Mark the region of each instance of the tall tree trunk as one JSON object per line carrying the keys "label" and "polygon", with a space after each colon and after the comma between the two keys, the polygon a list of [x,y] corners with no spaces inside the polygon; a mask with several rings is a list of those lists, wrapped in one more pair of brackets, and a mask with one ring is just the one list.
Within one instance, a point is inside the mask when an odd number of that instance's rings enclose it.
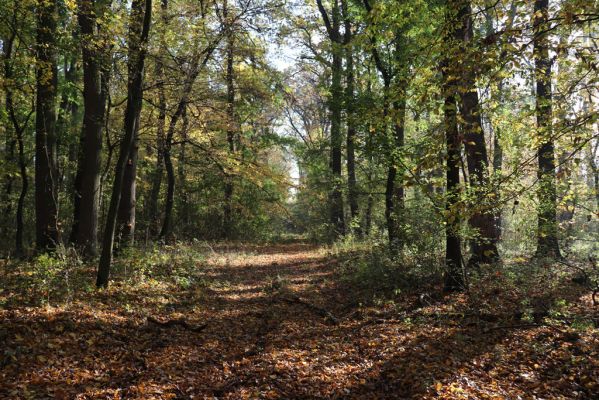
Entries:
{"label": "tall tree trunk", "polygon": [[[157,56],[156,63],[156,69],[158,97],[158,107],[159,111],[156,138],[156,161],[155,168],[152,175],[152,184],[149,199],[148,209],[150,234],[154,236],[159,233],[160,221],[158,207],[159,199],[164,171],[164,157],[165,135],[167,105],[166,101],[164,73],[164,66],[161,58]],[[163,29],[161,41],[161,54],[166,54],[166,46],[164,36],[164,31],[167,27],[168,21],[167,11],[168,7],[168,0],[161,0],[161,17],[163,24]]]}
{"label": "tall tree trunk", "polygon": [[449,291],[463,290],[465,285],[461,249],[461,242],[459,232],[461,221],[458,205],[460,201],[460,184],[461,144],[459,136],[457,118],[456,85],[456,73],[449,68],[451,64],[447,59],[442,66],[443,73],[444,111],[444,126],[447,156],[446,161],[446,186],[445,201],[446,219],[445,224],[446,244],[444,290]]}
{"label": "tall tree trunk", "polygon": [[597,164],[596,159],[599,148],[599,140],[596,140],[596,143],[594,147],[592,141],[589,142],[588,147],[588,162],[589,168],[592,174],[593,186],[595,196],[596,208],[596,212],[599,217],[599,167]]}
{"label": "tall tree trunk", "polygon": [[35,199],[36,221],[36,241],[38,250],[43,251],[53,250],[59,244],[60,234],[58,227],[57,159],[56,138],[56,123],[57,63],[56,53],[57,45],[57,6],[55,0],[38,0],[36,9],[37,17],[36,45],[37,65],[37,75],[35,155]]}
{"label": "tall tree trunk", "polygon": [[400,95],[400,100],[393,102],[393,109],[394,116],[393,137],[389,151],[389,164],[387,176],[385,196],[386,198],[386,211],[390,249],[397,252],[405,238],[402,237],[401,218],[404,208],[404,186],[402,180],[397,178],[398,173],[397,166],[400,155],[399,153],[404,145],[404,130],[406,110],[405,91],[405,87],[399,89],[404,93]]}
{"label": "tall tree trunk", "polygon": [[[171,130],[169,127],[169,134],[166,141],[164,156],[164,160],[166,169],[167,183],[167,191],[163,224],[161,229],[160,236],[161,239],[169,239],[172,233],[172,225],[174,202],[175,180],[175,175],[174,168],[171,156],[172,144],[172,137]],[[172,119],[171,124],[172,126]]]}
{"label": "tall tree trunk", "polygon": [[549,53],[549,42],[546,31],[548,27],[548,0],[535,0],[534,5],[533,25],[534,33],[533,50],[535,66],[534,70],[536,83],[536,107],[537,135],[540,145],[537,151],[538,163],[538,170],[537,174],[539,182],[538,195],[538,206],[537,213],[538,217],[537,240],[537,257],[561,257],[558,241],[558,233],[556,204],[557,200],[554,139],[552,128],[552,114],[551,61]]}
{"label": "tall tree trunk", "polygon": [[[344,18],[345,32],[345,42],[346,72],[345,105],[347,132],[346,145],[348,200],[350,211],[350,230],[358,217],[358,200],[355,161],[356,120],[355,109],[355,98],[354,89],[355,85],[354,70],[354,59],[351,27],[351,23],[348,11],[347,0],[342,0],[342,9]],[[360,226],[358,226],[356,232],[360,237]]]}
{"label": "tall tree trunk", "polygon": [[[461,77],[460,94],[460,108],[464,131],[464,137],[470,186],[476,189],[481,201],[477,206],[481,209],[474,212],[469,221],[472,228],[476,230],[476,237],[471,240],[471,257],[468,263],[468,267],[477,267],[483,263],[491,263],[497,261],[499,257],[497,249],[497,231],[495,227],[495,219],[493,209],[487,209],[484,200],[488,200],[490,196],[485,196],[485,192],[488,188],[489,180],[489,165],[483,127],[481,118],[478,92],[476,88],[476,71],[475,61],[469,57],[458,62],[460,68],[459,73]],[[473,32],[470,0],[458,0],[456,38],[464,47],[464,51],[469,51],[468,47],[473,39]]]}
{"label": "tall tree trunk", "polygon": [[[185,168],[187,160],[187,146],[189,123],[189,119],[186,106],[182,116],[183,122],[181,132],[181,143],[179,147],[179,153],[177,169],[178,178],[180,189],[180,211],[178,217],[180,221],[185,221],[183,228],[187,228],[190,221],[189,205],[189,197],[186,186],[186,172]],[[184,229],[185,234],[186,229]]]}
{"label": "tall tree trunk", "polygon": [[[404,138],[407,88],[408,82],[406,74],[408,67],[404,46],[404,33],[400,31],[395,31],[395,45],[393,57],[395,62],[395,68],[389,63],[385,64],[376,47],[376,36],[370,38],[373,47],[372,52],[376,67],[382,76],[384,86],[383,115],[385,122],[386,153],[388,162],[387,178],[385,188],[385,215],[390,249],[394,252],[400,249],[403,239],[401,219],[404,207],[404,186],[400,175],[399,181],[397,165],[400,159],[400,152],[404,145]],[[391,139],[388,135],[387,122],[390,104],[392,105],[393,129]],[[389,104],[391,100],[391,83],[396,80],[397,97]],[[363,0],[363,4],[368,13],[373,12],[369,0]]]}
{"label": "tall tree trunk", "polygon": [[[106,102],[107,98],[102,75],[103,71],[102,64],[105,56],[104,51],[105,46],[98,34],[97,17],[103,15],[104,10],[94,6],[94,2],[90,0],[78,0],[78,18],[81,34],[84,82],[83,94],[84,112],[80,146],[80,157],[78,161],[73,225],[71,237],[73,244],[82,248],[84,255],[93,256],[97,255],[99,199],[101,168],[102,140]],[[106,8],[105,1],[98,3]]]}
{"label": "tall tree trunk", "polygon": [[[234,100],[235,100],[234,73],[234,38],[231,25],[228,27],[226,67],[227,103],[226,109],[227,115],[227,140],[230,156],[233,157],[236,152],[236,142],[235,137],[237,132],[236,125],[236,116]],[[224,199],[223,220],[223,234],[225,238],[231,238],[233,221],[232,220],[232,209],[234,185],[232,175],[225,177]],[[230,24],[230,21],[225,21],[225,23]]]}
{"label": "tall tree trunk", "polygon": [[16,254],[17,256],[21,257],[25,255],[24,240],[24,205],[29,185],[29,181],[27,171],[27,166],[24,149],[24,139],[23,137],[24,129],[17,131],[18,152],[19,168],[21,180],[21,188],[17,204],[16,215],[16,230],[15,234]]}
{"label": "tall tree trunk", "polygon": [[141,110],[142,104],[143,78],[147,44],[151,21],[152,0],[134,0],[131,6],[128,45],[129,43],[128,74],[128,93],[124,124],[124,135],[120,144],[119,155],[115,168],[115,173],[110,203],[107,216],[101,255],[98,270],[96,285],[100,287],[107,287],[113,253],[115,231],[118,211],[122,190],[125,169],[135,137],[136,123]]}
{"label": "tall tree trunk", "polygon": [[330,121],[331,119],[330,138],[331,145],[329,165],[331,176],[331,190],[329,196],[331,239],[333,240],[344,234],[346,228],[345,224],[342,188],[342,144],[341,119],[343,92],[341,81],[342,77],[342,51],[343,39],[340,33],[340,26],[341,18],[339,4],[339,0],[332,0],[331,19],[323,5],[321,0],[317,0],[317,4],[327,31],[331,46],[332,59],[331,70],[331,82],[329,103]]}
{"label": "tall tree trunk", "polygon": [[118,248],[121,249],[134,245],[136,213],[136,179],[137,169],[138,149],[139,113],[135,123],[135,132],[133,144],[130,150],[126,164],[124,173],[121,198],[119,205],[117,216],[117,238]]}

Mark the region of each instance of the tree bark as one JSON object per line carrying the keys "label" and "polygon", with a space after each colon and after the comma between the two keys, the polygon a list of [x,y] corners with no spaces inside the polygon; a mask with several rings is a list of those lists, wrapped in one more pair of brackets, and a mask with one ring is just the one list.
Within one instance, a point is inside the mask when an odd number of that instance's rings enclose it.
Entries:
{"label": "tree bark", "polygon": [[[346,72],[345,105],[347,132],[346,141],[346,155],[348,195],[348,200],[350,211],[350,225],[350,230],[358,217],[358,200],[355,164],[356,119],[355,110],[355,97],[354,90],[355,86],[354,69],[354,58],[352,40],[351,23],[348,11],[347,0],[342,0],[342,9],[344,16],[345,42]],[[360,227],[358,224],[356,233],[361,236]]]}
{"label": "tree bark", "polygon": [[126,165],[135,137],[136,122],[139,116],[142,104],[143,78],[147,44],[151,21],[152,0],[132,0],[129,32],[128,85],[128,93],[124,124],[124,135],[121,142],[118,159],[116,165],[111,197],[104,234],[104,238],[97,276],[96,284],[99,288],[108,286],[110,267],[112,261],[117,214],[121,197],[124,175]]}
{"label": "tree bark", "polygon": [[135,132],[133,144],[130,150],[126,164],[124,173],[121,198],[117,215],[117,241],[119,250],[133,245],[135,237],[136,209],[136,178],[137,170],[138,148],[139,113],[135,122]]}
{"label": "tree bark", "polygon": [[[469,181],[470,186],[476,189],[480,203],[475,206],[480,209],[475,211],[469,220],[470,225],[476,232],[476,237],[471,240],[471,256],[467,267],[477,267],[481,264],[496,262],[499,258],[497,247],[497,231],[495,227],[495,220],[494,211],[484,202],[490,200],[486,194],[489,184],[489,164],[481,116],[478,92],[476,86],[476,61],[470,57],[463,57],[455,61],[459,66],[459,73],[461,77],[460,92],[460,110],[463,123],[464,135]],[[464,47],[464,51],[468,51],[468,45],[473,41],[473,32],[470,0],[458,0],[456,38],[458,42]]]}
{"label": "tree bark", "polygon": [[447,156],[446,161],[446,182],[445,205],[446,217],[445,224],[446,244],[444,290],[449,292],[463,290],[465,286],[461,250],[461,241],[459,233],[460,225],[460,211],[457,206],[460,200],[460,181],[461,147],[458,129],[455,74],[448,69],[451,63],[446,60],[442,67],[444,79],[443,85],[444,99],[444,126]]}
{"label": "tree bark", "polygon": [[393,251],[398,251],[405,239],[402,234],[401,219],[404,208],[404,186],[402,180],[397,177],[398,173],[397,166],[400,155],[398,153],[404,146],[405,117],[406,113],[405,87],[399,89],[404,93],[400,95],[400,100],[394,102],[393,107],[394,117],[393,138],[389,151],[389,166],[387,175],[386,190],[385,194],[386,200],[386,211],[388,230],[389,243],[390,247]]}
{"label": "tree bark", "polygon": [[[157,85],[158,95],[158,105],[159,111],[156,138],[156,160],[155,169],[152,175],[152,184],[149,199],[148,209],[150,234],[155,237],[159,232],[160,222],[158,205],[164,171],[164,157],[165,135],[167,106],[165,90],[164,67],[161,57],[157,57],[156,62],[156,75],[158,79]],[[168,0],[161,0],[161,16],[163,23],[163,31],[165,30],[168,23],[168,18],[167,14],[168,6]],[[164,32],[161,32],[163,36],[161,39],[160,54],[166,54],[166,46],[164,38]]]}
{"label": "tree bark", "polygon": [[331,145],[329,166],[331,174],[331,189],[329,197],[331,235],[331,240],[335,240],[340,236],[344,235],[346,230],[344,214],[343,196],[341,187],[342,183],[342,144],[341,121],[342,103],[343,93],[341,81],[342,75],[342,50],[343,40],[340,33],[340,12],[338,0],[333,0],[330,20],[328,14],[322,4],[322,0],[317,0],[317,4],[327,31],[331,46],[332,59],[331,70],[331,82],[329,104],[329,109],[331,122],[330,135],[330,143]]}
{"label": "tree bark", "polygon": [[36,243],[39,251],[50,251],[56,248],[60,240],[60,233],[58,227],[57,159],[56,138],[56,113],[55,106],[57,94],[57,59],[56,55],[57,43],[57,5],[55,0],[38,0],[36,10],[37,18],[36,41],[37,68],[36,85],[36,124],[35,147],[35,199],[36,221]]}
{"label": "tree bark", "polygon": [[[71,237],[73,244],[81,248],[85,256],[97,256],[99,200],[101,169],[102,139],[107,95],[103,82],[104,44],[100,43],[101,39],[98,34],[97,17],[103,15],[105,9],[96,6],[92,0],[78,0],[78,19],[81,33],[84,83],[83,93],[84,113],[80,147],[80,155],[77,171],[73,228]],[[99,6],[106,7],[107,2],[99,2]]]}
{"label": "tree bark", "polygon": [[[9,84],[5,85],[5,105],[8,117],[12,124],[18,148],[18,165],[21,182],[21,188],[18,199],[16,212],[15,247],[17,257],[23,257],[25,252],[24,245],[24,202],[28,190],[29,182],[27,172],[27,164],[24,151],[24,133],[29,121],[30,115],[23,121],[19,121],[15,107],[13,85],[12,81],[14,78],[12,61],[14,40],[16,39],[16,33],[13,31],[8,39],[4,43],[4,78]],[[13,162],[14,152],[14,146],[9,146],[7,150],[9,157],[6,161]],[[7,201],[10,201],[11,182],[7,194]],[[13,18],[13,22],[16,22],[16,8]],[[9,217],[11,213],[9,212],[5,217]],[[10,138],[9,143],[14,141]],[[12,176],[9,180],[12,181]]]}
{"label": "tree bark", "polygon": [[[227,40],[226,71],[227,99],[226,111],[227,115],[227,140],[230,157],[233,157],[236,152],[236,142],[235,137],[237,133],[236,126],[235,106],[234,67],[234,37],[231,25],[228,28]],[[224,198],[223,219],[223,236],[228,239],[231,238],[233,228],[232,214],[234,183],[233,185],[232,176],[227,176],[225,179]],[[228,11],[225,6],[225,24],[231,24],[228,20]]]}
{"label": "tree bark", "polygon": [[537,177],[539,181],[538,196],[539,205],[537,211],[538,220],[537,235],[537,247],[536,256],[561,258],[558,240],[556,175],[555,158],[555,151],[552,127],[552,99],[551,76],[552,62],[550,58],[548,36],[545,31],[548,27],[548,0],[535,0],[534,4],[533,27],[534,34],[533,51],[535,67],[534,69],[536,85],[536,109],[537,135],[540,145],[537,151],[538,163]]}

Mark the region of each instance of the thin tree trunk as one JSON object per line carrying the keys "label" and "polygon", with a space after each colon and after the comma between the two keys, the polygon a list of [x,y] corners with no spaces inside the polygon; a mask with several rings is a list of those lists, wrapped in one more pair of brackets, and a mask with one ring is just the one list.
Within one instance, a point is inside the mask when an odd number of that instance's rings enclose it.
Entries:
{"label": "thin tree trunk", "polygon": [[[163,224],[160,234],[160,239],[169,239],[172,233],[172,225],[174,201],[175,181],[175,175],[174,168],[171,156],[172,144],[172,135],[169,134],[167,138],[164,155],[164,160],[166,169],[167,185],[167,192]],[[172,119],[171,124],[172,126]]]}
{"label": "thin tree trunk", "polygon": [[[356,131],[355,98],[354,89],[355,85],[354,70],[354,58],[352,40],[351,23],[348,11],[347,0],[342,0],[342,9],[344,16],[345,31],[344,33],[345,37],[346,77],[345,104],[347,132],[346,144],[348,200],[350,211],[350,230],[358,216],[358,202],[355,160],[355,143]],[[361,236],[360,228],[358,225],[356,233]]]}
{"label": "thin tree trunk", "polygon": [[58,227],[57,159],[56,138],[56,112],[55,108],[57,89],[57,60],[56,56],[57,42],[57,6],[55,0],[38,0],[36,9],[37,17],[36,47],[37,61],[36,129],[35,142],[35,198],[36,220],[36,243],[39,251],[46,251],[55,249],[60,239],[60,233]]}
{"label": "thin tree trunk", "polygon": [[184,110],[182,115],[183,123],[181,131],[181,143],[179,149],[179,155],[177,169],[178,178],[180,189],[180,205],[179,209],[180,211],[178,216],[179,220],[185,222],[182,228],[187,228],[190,221],[189,205],[189,201],[185,178],[186,174],[185,168],[187,160],[187,144],[188,136],[187,134],[189,126],[189,120],[186,107]]}
{"label": "thin tree trunk", "polygon": [[73,243],[81,248],[85,256],[97,256],[99,202],[101,169],[102,141],[106,103],[107,98],[102,78],[105,46],[99,37],[96,17],[104,14],[104,9],[95,9],[93,0],[78,0],[78,18],[81,34],[83,61],[84,85],[83,91],[84,109],[84,116],[81,136],[80,155],[77,171],[73,227],[71,237]]}
{"label": "thin tree trunk", "polygon": [[597,144],[593,148],[593,142],[589,142],[588,158],[588,162],[592,175],[593,180],[596,205],[597,210],[596,211],[599,216],[599,166],[597,165],[596,158],[597,151],[599,148],[599,140],[597,140]]}
{"label": "thin tree trunk", "polygon": [[389,244],[392,250],[397,251],[405,239],[402,234],[401,221],[404,208],[404,186],[402,180],[397,177],[398,174],[397,165],[400,155],[398,152],[404,147],[404,130],[406,110],[405,93],[405,87],[400,89],[403,93],[400,99],[393,104],[394,114],[393,140],[390,150],[390,164],[388,170],[386,188],[386,213],[388,221]]}
{"label": "thin tree trunk", "polygon": [[[29,183],[27,172],[27,165],[24,150],[24,133],[29,121],[30,114],[25,121],[21,122],[18,119],[14,103],[14,93],[12,83],[5,86],[5,103],[8,117],[12,123],[12,127],[16,137],[16,142],[18,146],[18,164],[21,181],[21,188],[17,204],[16,214],[15,245],[17,257],[23,257],[25,252],[24,249],[24,202],[27,194]],[[12,62],[13,46],[16,35],[13,30],[11,37],[4,42],[4,77],[8,83],[14,78]],[[11,157],[7,161],[12,161],[14,150],[14,146],[9,146],[8,153]],[[6,194],[9,196],[11,191],[12,181]],[[16,22],[16,9],[13,18],[13,22]],[[9,217],[10,213],[4,216]]]}
{"label": "thin tree trunk", "polygon": [[19,167],[21,180],[21,189],[17,203],[16,218],[16,231],[15,235],[16,253],[17,257],[22,257],[25,255],[24,240],[24,205],[29,185],[29,181],[27,173],[27,166],[24,151],[24,147],[23,130],[19,130],[17,134]]}
{"label": "thin tree trunk", "polygon": [[[156,60],[156,75],[158,79],[157,85],[158,95],[158,106],[159,110],[156,140],[156,160],[155,169],[152,175],[152,184],[149,199],[148,209],[150,234],[154,236],[159,233],[160,222],[158,205],[164,171],[164,157],[165,135],[167,105],[166,101],[164,73],[164,66],[160,56]],[[161,54],[166,54],[166,46],[164,38],[164,31],[168,23],[167,8],[168,10],[168,0],[161,0],[161,17],[163,22],[161,44]]]}
{"label": "thin tree trunk", "polygon": [[536,98],[537,135],[540,145],[537,152],[538,162],[538,178],[539,182],[538,197],[539,203],[537,211],[538,217],[537,240],[537,250],[536,255],[540,257],[561,257],[558,240],[558,233],[556,205],[557,200],[555,160],[555,152],[552,128],[552,116],[551,61],[549,53],[549,43],[546,31],[548,24],[548,0],[535,0],[533,22],[534,33],[533,50],[535,64]]}
{"label": "thin tree trunk", "polygon": [[[217,44],[215,41],[209,45],[203,52],[199,52],[194,55],[186,78],[182,90],[182,96],[178,103],[176,111],[171,118],[165,140],[164,151],[164,159],[167,175],[167,193],[165,205],[164,219],[159,237],[162,239],[169,239],[172,234],[172,226],[174,202],[175,184],[175,172],[171,156],[173,141],[177,124],[180,118],[185,116],[187,106],[190,94],[193,88],[193,85],[199,73],[208,61]],[[203,54],[204,58],[200,64],[200,59]]]}
{"label": "thin tree trunk", "polygon": [[[226,113],[227,111],[227,138],[228,148],[231,158],[236,152],[236,142],[235,137],[237,133],[235,117],[235,107],[234,66],[234,38],[231,25],[229,26],[227,49],[226,64],[227,106]],[[232,220],[232,209],[234,185],[232,175],[225,177],[224,199],[223,220],[223,236],[228,239],[231,238],[233,221]],[[227,10],[225,8],[225,18],[227,18],[226,14]],[[231,21],[225,21],[228,25]]]}
{"label": "thin tree trunk", "polygon": [[133,0],[130,17],[128,73],[128,94],[124,125],[124,136],[121,142],[118,159],[116,165],[109,210],[107,215],[101,256],[99,264],[96,285],[100,287],[107,287],[113,253],[115,231],[118,211],[122,190],[123,179],[126,165],[135,137],[136,121],[140,113],[142,104],[143,78],[147,44],[151,21],[152,0]]}

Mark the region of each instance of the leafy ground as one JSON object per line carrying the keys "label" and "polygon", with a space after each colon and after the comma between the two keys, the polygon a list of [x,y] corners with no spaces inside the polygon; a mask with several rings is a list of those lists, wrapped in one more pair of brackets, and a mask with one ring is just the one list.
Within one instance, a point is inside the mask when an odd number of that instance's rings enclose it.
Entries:
{"label": "leafy ground", "polygon": [[[97,291],[91,287],[92,266],[78,265],[68,268],[48,260],[38,260],[37,270],[28,264],[4,264],[0,272],[4,286],[0,294],[0,399],[98,399],[205,399],[271,398],[276,399],[341,398],[550,399],[569,398],[592,399],[599,391],[599,332],[591,322],[599,317],[585,291],[566,287],[569,297],[557,315],[535,321],[519,315],[483,313],[471,304],[474,294],[445,296],[407,292],[394,294],[392,301],[373,301],[367,286],[343,276],[337,260],[321,248],[303,244],[207,248],[181,247],[128,255],[115,269],[115,281],[108,290]],[[476,296],[477,302],[485,303],[497,300],[492,292]],[[428,293],[439,293],[436,286]]]}

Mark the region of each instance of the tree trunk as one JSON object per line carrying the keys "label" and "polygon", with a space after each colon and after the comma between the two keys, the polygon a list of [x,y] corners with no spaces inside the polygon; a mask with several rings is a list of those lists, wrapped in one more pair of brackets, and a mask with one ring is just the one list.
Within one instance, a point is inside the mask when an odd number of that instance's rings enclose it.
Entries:
{"label": "tree trunk", "polygon": [[[235,101],[234,72],[234,40],[232,27],[228,27],[229,30],[228,35],[226,63],[227,107],[227,133],[226,131],[229,153],[232,158],[236,152],[236,143],[235,139],[236,133],[235,108],[234,99]],[[223,236],[228,239],[232,237],[232,209],[234,185],[232,179],[232,175],[225,177],[224,199],[223,220]],[[229,24],[230,20],[225,22]]]}
{"label": "tree trunk", "polygon": [[[13,46],[16,35],[13,31],[11,36],[4,43],[4,78],[9,84],[5,85],[5,104],[8,117],[12,123],[12,127],[16,137],[16,142],[18,146],[18,164],[21,181],[21,188],[17,204],[16,214],[15,245],[16,253],[17,257],[23,257],[25,252],[24,249],[24,202],[28,190],[29,182],[27,172],[27,165],[24,150],[24,138],[23,136],[28,124],[29,116],[24,122],[20,122],[15,109],[13,85],[12,81],[14,78],[12,62],[13,50]],[[7,149],[7,161],[12,163],[14,156],[14,140],[9,137]],[[12,177],[10,177],[6,192],[8,202],[10,202],[10,193],[12,189]],[[10,206],[5,217],[11,217]],[[16,22],[16,9],[13,18],[13,22]],[[8,125],[7,132],[9,132]]]}
{"label": "tree trunk", "polygon": [[130,150],[126,164],[124,173],[121,198],[117,215],[117,238],[118,248],[121,249],[134,245],[136,213],[136,176],[137,170],[138,148],[139,114],[135,123],[135,132],[133,144]]}
{"label": "tree trunk", "polygon": [[84,86],[83,90],[84,114],[80,147],[80,155],[77,171],[73,229],[71,237],[73,243],[81,248],[85,256],[93,256],[97,255],[99,198],[101,166],[102,140],[106,102],[107,97],[102,79],[103,50],[104,46],[100,41],[97,25],[96,15],[103,15],[104,10],[95,9],[92,0],[78,0],[78,18],[81,34],[83,62]]}
{"label": "tree trunk", "polygon": [[597,151],[599,148],[599,140],[596,141],[597,144],[593,147],[593,142],[589,142],[588,158],[588,162],[590,170],[592,174],[594,193],[595,194],[596,210],[597,215],[599,215],[599,166],[597,165],[596,158]]}
{"label": "tree trunk", "polygon": [[400,100],[393,102],[393,108],[394,116],[393,139],[389,151],[389,165],[387,177],[385,197],[386,197],[386,211],[388,230],[389,243],[390,247],[393,251],[397,251],[405,239],[402,234],[401,222],[401,218],[404,208],[404,186],[402,180],[397,178],[397,166],[400,155],[399,153],[404,145],[404,130],[406,110],[405,92],[407,88],[398,89],[402,91]]}
{"label": "tree trunk", "polygon": [[29,183],[27,172],[27,167],[24,149],[23,129],[17,132],[18,152],[19,166],[21,181],[21,189],[17,203],[16,218],[16,231],[15,235],[16,253],[17,257],[22,257],[25,255],[24,242],[24,203],[28,191]]}
{"label": "tree trunk", "polygon": [[[149,219],[148,217],[150,234],[154,236],[159,233],[160,221],[158,207],[159,199],[164,171],[164,157],[165,135],[167,105],[166,101],[164,73],[164,66],[159,56],[156,60],[156,75],[158,79],[157,85],[158,95],[158,106],[159,112],[156,139],[156,160],[155,169],[152,175],[152,184],[149,199],[148,209]],[[161,5],[161,16],[163,23],[163,31],[161,41],[161,54],[166,54],[166,45],[164,41],[164,34],[168,21],[167,12],[168,4],[168,0],[162,0]]]}
{"label": "tree trunk", "polygon": [[449,68],[450,62],[446,61],[442,67],[443,72],[444,112],[444,126],[447,156],[446,163],[446,185],[445,202],[446,218],[445,225],[446,243],[444,291],[451,291],[463,290],[465,286],[461,250],[461,242],[459,233],[460,225],[460,211],[458,207],[460,200],[460,182],[461,148],[457,122],[457,112],[455,75]]}
{"label": "tree trunk", "polygon": [[56,56],[57,24],[57,8],[55,0],[38,0],[36,10],[37,16],[36,47],[37,63],[35,159],[35,199],[36,221],[36,243],[39,251],[46,251],[55,249],[60,239],[60,233],[58,227],[57,159],[56,138],[56,112],[55,108],[57,89],[57,60]]}
{"label": "tree trunk", "polygon": [[538,197],[539,204],[537,211],[538,218],[537,237],[537,249],[536,256],[541,257],[561,257],[558,241],[558,233],[556,205],[557,200],[554,143],[552,128],[552,112],[551,61],[549,51],[549,41],[545,31],[548,27],[548,0],[535,0],[534,5],[533,27],[534,31],[533,51],[535,66],[534,70],[536,83],[536,107],[537,135],[540,145],[537,152],[538,162],[538,170],[537,174],[539,182]]}
{"label": "tree trunk", "polygon": [[331,144],[329,166],[331,174],[331,190],[329,196],[330,218],[331,232],[330,239],[334,240],[345,233],[346,228],[345,224],[343,198],[341,184],[342,186],[342,148],[341,115],[343,104],[343,92],[341,83],[342,73],[342,50],[343,40],[340,33],[340,17],[339,0],[332,0],[331,20],[322,4],[322,0],[317,0],[317,4],[322,18],[327,30],[328,36],[331,43],[332,63],[331,70],[331,82],[329,104],[329,110],[331,123],[330,134],[330,142]]}
{"label": "tree trunk", "polygon": [[[478,92],[476,88],[476,74],[474,61],[467,58],[460,62],[456,60],[460,67],[459,73],[461,77],[460,94],[460,108],[463,125],[469,180],[470,186],[476,189],[481,203],[474,205],[480,209],[474,212],[469,221],[477,236],[471,240],[471,257],[468,263],[468,267],[477,267],[481,264],[496,262],[499,257],[497,249],[497,231],[495,227],[495,219],[493,210],[484,202],[490,198],[485,195],[489,182],[489,165],[483,128],[481,118]],[[470,1],[458,0],[458,26],[455,31],[457,40],[463,45],[466,52],[473,38],[473,32]]]}
{"label": "tree trunk", "polygon": [[[344,15],[345,29],[346,75],[345,104],[347,131],[346,144],[348,200],[350,211],[350,230],[356,222],[358,215],[358,203],[357,186],[355,166],[355,145],[356,129],[355,100],[354,89],[355,85],[354,72],[354,60],[352,40],[351,23],[348,13],[347,0],[342,0],[342,10]],[[360,226],[358,225],[356,233],[361,236]]]}
{"label": "tree trunk", "polygon": [[174,201],[175,181],[175,174],[171,156],[172,145],[171,144],[172,140],[167,139],[164,155],[164,159],[167,175],[167,192],[163,224],[160,234],[160,239],[169,239],[172,233],[172,225]]}
{"label": "tree trunk", "polygon": [[122,190],[125,169],[135,137],[136,123],[140,113],[142,104],[143,78],[147,44],[151,21],[152,0],[132,0],[129,32],[128,87],[128,94],[124,125],[124,135],[120,146],[118,159],[116,165],[109,210],[107,215],[101,256],[99,264],[96,285],[100,287],[107,287],[113,253],[115,231],[118,211]]}
{"label": "tree trunk", "polygon": [[187,160],[187,147],[189,120],[186,107],[183,112],[182,118],[183,122],[181,132],[181,143],[179,149],[179,155],[177,169],[178,179],[180,188],[180,204],[178,216],[179,220],[186,223],[182,226],[184,234],[192,220],[189,211],[189,197],[186,185],[186,172],[185,168]]}

